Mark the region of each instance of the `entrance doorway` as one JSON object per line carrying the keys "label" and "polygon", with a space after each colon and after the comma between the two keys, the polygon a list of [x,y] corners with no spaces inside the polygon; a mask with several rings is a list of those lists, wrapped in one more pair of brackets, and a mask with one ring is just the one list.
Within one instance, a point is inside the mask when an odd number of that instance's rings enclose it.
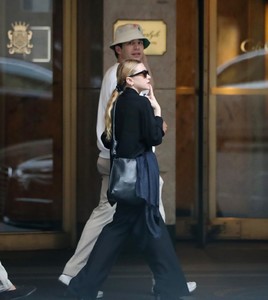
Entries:
{"label": "entrance doorway", "polygon": [[268,1],[258,0],[241,0],[233,1],[219,0],[189,1],[177,0],[177,125],[176,129],[177,145],[176,185],[177,191],[177,237],[202,239],[202,234],[207,239],[268,239],[268,156],[267,152],[268,140],[268,42]]}
{"label": "entrance doorway", "polygon": [[209,29],[209,137],[209,158],[210,162],[209,175],[209,218],[213,225],[218,226],[217,237],[222,238],[249,239],[268,239],[268,233],[268,147],[268,80],[267,23],[268,1],[258,0],[249,0],[227,1],[219,0],[210,2],[209,8],[211,17]]}
{"label": "entrance doorway", "polygon": [[[66,90],[69,85],[65,84],[64,65],[70,55],[70,47],[65,51],[66,39],[71,45],[70,36],[66,34],[63,25],[67,28],[70,21],[71,4],[68,0],[63,6],[63,1],[41,0],[2,0],[0,6],[1,23],[0,30],[0,236],[2,249],[25,249],[46,248],[62,246],[67,242],[68,236],[64,231],[71,222],[70,216],[66,226],[66,212],[70,206],[68,193],[72,190],[72,182],[66,184],[71,172],[70,153],[71,146],[70,129],[64,124],[70,124],[69,116],[70,98],[65,96],[72,93]],[[64,17],[69,17],[68,21],[64,24]],[[68,163],[65,155],[69,155]]]}

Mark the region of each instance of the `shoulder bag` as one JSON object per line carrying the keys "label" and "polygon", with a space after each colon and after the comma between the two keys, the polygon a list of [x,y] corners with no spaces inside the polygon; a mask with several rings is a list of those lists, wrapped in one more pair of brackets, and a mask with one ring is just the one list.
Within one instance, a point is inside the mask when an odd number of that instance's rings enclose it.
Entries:
{"label": "shoulder bag", "polygon": [[107,195],[108,199],[112,202],[132,205],[136,205],[141,204],[144,200],[138,197],[136,192],[137,170],[137,164],[136,159],[124,158],[118,157],[116,152],[117,142],[115,136],[115,119],[116,101],[114,105],[113,111],[112,132],[112,143],[111,158],[112,164],[109,177],[109,181]]}

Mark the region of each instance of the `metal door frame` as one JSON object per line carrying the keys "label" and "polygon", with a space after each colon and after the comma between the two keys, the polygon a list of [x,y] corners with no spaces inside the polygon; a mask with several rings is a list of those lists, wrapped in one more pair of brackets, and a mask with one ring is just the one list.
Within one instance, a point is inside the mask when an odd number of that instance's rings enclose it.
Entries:
{"label": "metal door frame", "polygon": [[63,120],[63,192],[62,231],[58,232],[52,232],[48,231],[40,232],[7,232],[1,233],[0,237],[2,237],[0,245],[0,250],[24,250],[47,249],[53,249],[67,247],[74,244],[76,240],[76,218],[75,220],[76,212],[76,105],[76,56],[77,0],[63,0],[63,60]]}
{"label": "metal door frame", "polygon": [[[214,73],[217,66],[216,65],[215,48],[217,36],[216,37],[217,25],[217,0],[208,0],[206,4],[205,15],[205,20],[209,21],[205,28],[205,32],[207,32],[207,36],[204,43],[205,53],[209,53],[209,58],[203,73],[209,84],[204,86],[204,94],[208,94],[208,132],[209,142],[207,152],[209,156],[208,171],[208,178],[207,182],[208,190],[208,218],[207,235],[214,231],[216,239],[268,239],[268,231],[263,229],[268,227],[268,219],[242,218],[217,218],[216,215],[216,96],[222,94],[222,95],[251,94],[255,93],[264,94],[264,90],[256,90],[253,92],[249,89],[225,88],[216,88],[216,79],[209,75]],[[208,74],[206,74],[205,69],[209,70]],[[205,46],[207,43],[208,49]]]}

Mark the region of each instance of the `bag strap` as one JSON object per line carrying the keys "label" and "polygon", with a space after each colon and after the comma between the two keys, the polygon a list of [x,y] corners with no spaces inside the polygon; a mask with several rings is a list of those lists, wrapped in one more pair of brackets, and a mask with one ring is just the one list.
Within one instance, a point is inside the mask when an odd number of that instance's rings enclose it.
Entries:
{"label": "bag strap", "polygon": [[116,152],[117,142],[115,136],[115,114],[117,99],[114,104],[113,110],[112,123],[112,147],[111,154],[114,158],[115,157],[117,153]]}

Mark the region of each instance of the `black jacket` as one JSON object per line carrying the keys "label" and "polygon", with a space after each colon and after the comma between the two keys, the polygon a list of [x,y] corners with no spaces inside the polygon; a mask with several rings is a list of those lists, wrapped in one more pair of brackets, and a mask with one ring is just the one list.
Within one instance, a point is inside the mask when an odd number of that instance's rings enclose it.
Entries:
{"label": "black jacket", "polygon": [[[162,117],[155,116],[152,108],[150,102],[147,97],[141,96],[132,88],[126,88],[124,92],[117,99],[115,115],[115,134],[117,142],[117,157],[134,158],[146,151],[150,151],[152,147],[161,144],[164,133],[162,129],[163,121]],[[106,141],[105,132],[102,136],[102,141],[106,148],[111,149],[111,141]]]}

